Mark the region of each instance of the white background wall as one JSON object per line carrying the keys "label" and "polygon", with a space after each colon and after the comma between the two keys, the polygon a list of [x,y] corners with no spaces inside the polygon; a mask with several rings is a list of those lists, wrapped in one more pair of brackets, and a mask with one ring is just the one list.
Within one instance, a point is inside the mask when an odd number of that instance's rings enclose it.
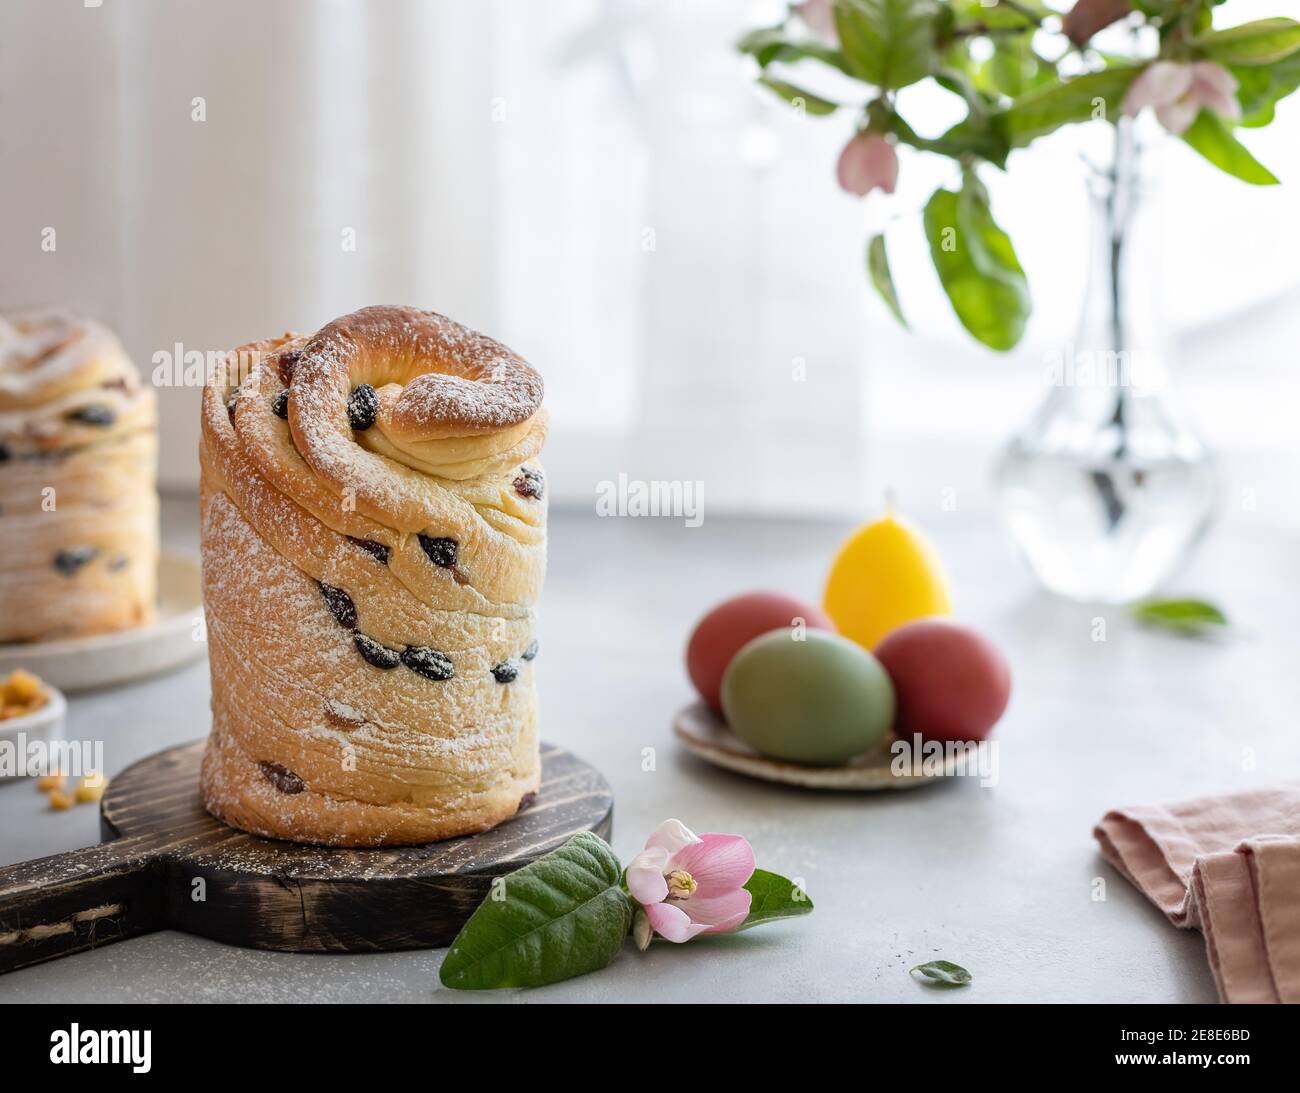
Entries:
{"label": "white background wall", "polygon": [[[556,498],[590,505],[596,481],[617,477],[704,479],[709,510],[858,511],[885,481],[924,491],[940,483],[981,493],[994,449],[1040,397],[1042,354],[1070,334],[1082,284],[1085,224],[1078,134],[1063,134],[1014,159],[1009,176],[990,178],[997,213],[1017,241],[1037,306],[1025,343],[1008,357],[976,349],[957,327],[933,277],[914,215],[947,169],[942,162],[905,154],[899,194],[860,202],[834,188],[833,161],[854,119],[802,119],[758,91],[730,44],[742,30],[776,18],[780,4],[561,0],[555,3],[296,0],[107,0],[97,9],[75,0],[7,0],[0,12],[0,307],[64,301],[115,324],[142,367],[175,344],[210,352],[288,328],[307,329],[368,302],[410,302],[439,309],[510,343],[542,368],[555,421],[548,459]],[[1300,162],[1296,104],[1284,103],[1276,127],[1246,136],[1255,152],[1291,185],[1264,192],[1220,176],[1178,145],[1164,154],[1158,208],[1167,248],[1159,277],[1181,345],[1175,364],[1194,408],[1217,446],[1293,481],[1297,462],[1295,326]],[[162,390],[165,482],[184,487],[196,478],[197,391]],[[868,229],[887,225],[897,279],[915,334],[900,331],[866,290],[860,257]],[[913,93],[915,116],[937,128],[952,105],[945,95]],[[1229,0],[1228,15],[1275,14],[1276,4]],[[56,227],[58,251],[42,253],[40,231]],[[344,228],[356,229],[356,252],[341,247]],[[206,121],[192,120],[194,97],[205,99]]]}

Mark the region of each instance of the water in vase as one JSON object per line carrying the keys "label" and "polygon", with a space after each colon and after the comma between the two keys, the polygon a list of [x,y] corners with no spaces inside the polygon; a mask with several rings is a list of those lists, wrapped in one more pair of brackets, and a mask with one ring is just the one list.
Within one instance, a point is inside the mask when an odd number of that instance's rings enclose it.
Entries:
{"label": "water in vase", "polygon": [[1154,279],[1137,268],[1151,250],[1134,217],[1140,192],[1130,134],[1123,125],[1113,169],[1092,177],[1093,240],[1088,291],[1077,336],[1047,359],[1043,378],[1050,391],[1034,417],[1003,451],[996,473],[999,502],[1006,526],[1041,582],[1054,592],[1079,600],[1128,602],[1151,594],[1178,568],[1209,523],[1216,497],[1214,463],[1169,388],[1165,366],[1167,349],[1154,302],[1146,298]]}

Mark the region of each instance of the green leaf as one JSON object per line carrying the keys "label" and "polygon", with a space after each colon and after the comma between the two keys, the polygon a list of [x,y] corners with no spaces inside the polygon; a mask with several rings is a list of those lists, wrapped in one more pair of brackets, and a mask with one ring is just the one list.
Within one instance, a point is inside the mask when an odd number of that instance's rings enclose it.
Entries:
{"label": "green leaf", "polygon": [[902,312],[888,259],[884,234],[876,234],[870,239],[867,250],[867,267],[872,284],[883,301],[900,324],[907,329],[908,324]]}
{"label": "green leaf", "polygon": [[1002,115],[992,114],[983,117],[972,115],[952,127],[936,139],[924,142],[925,149],[956,158],[974,154],[1004,170],[1011,148],[1004,132]]}
{"label": "green leaf", "polygon": [[[1131,6],[1148,17],[1161,17],[1167,15],[1172,7],[1182,0],[1131,0]],[[1214,2],[1221,2],[1221,0],[1214,0]]]}
{"label": "green leaf", "polygon": [[1034,0],[1024,0],[1014,6],[1000,3],[986,3],[981,0],[948,0],[957,20],[963,25],[975,24],[992,29],[1002,31],[1019,28],[1032,29],[1034,25],[1033,15],[1040,20],[1059,13]]}
{"label": "green leaf", "polygon": [[848,65],[854,75],[882,89],[898,89],[916,82],[929,74],[933,65],[935,50],[935,24],[940,11],[936,0],[833,0],[836,30]]}
{"label": "green leaf", "polygon": [[946,988],[952,988],[967,985],[972,981],[971,973],[957,964],[944,960],[935,960],[910,968],[910,974],[917,973],[923,976],[935,986]]}
{"label": "green leaf", "polygon": [[1238,124],[1245,127],[1254,128],[1270,124],[1274,120],[1275,104],[1300,88],[1300,52],[1274,65],[1268,66],[1230,66],[1230,71],[1238,83],[1237,96],[1242,108],[1242,117]]}
{"label": "green leaf", "polygon": [[487,898],[472,915],[450,947],[439,974],[445,987],[470,990],[541,986],[603,968],[617,956],[631,927],[632,911],[626,894],[621,890],[621,867],[610,846],[594,834],[582,832],[554,851],[503,878],[504,899]]}
{"label": "green leaf", "polygon": [[983,185],[968,171],[959,194],[942,188],[935,191],[925,208],[923,220],[934,266],[960,322],[976,339],[994,350],[1005,351],[1015,346],[1021,338],[1031,308],[1027,281],[1008,236],[994,222]]}
{"label": "green leaf", "polygon": [[966,103],[971,114],[984,114],[994,105],[994,98],[990,93],[977,87],[971,73],[962,68],[954,67],[940,68],[933,73],[933,78],[937,84],[962,98]]}
{"label": "green leaf", "polygon": [[1221,629],[1228,625],[1228,619],[1222,610],[1210,602],[1193,599],[1174,600],[1151,600],[1135,605],[1132,610],[1137,619],[1146,624],[1163,627],[1182,634],[1193,635]]}
{"label": "green leaf", "polygon": [[760,66],[765,66],[773,60],[780,51],[790,41],[781,26],[751,30],[734,43],[736,50],[741,53],[753,56]]}
{"label": "green leaf", "polygon": [[815,95],[789,83],[763,75],[758,81],[762,86],[766,87],[798,109],[815,116],[823,116],[831,114],[838,108],[839,104]]}
{"label": "green leaf", "polygon": [[813,912],[813,902],[793,881],[779,875],[757,868],[744,887],[752,894],[749,914],[737,931],[743,930],[772,921],[804,915]]}
{"label": "green leaf", "polygon": [[760,66],[764,67],[773,62],[793,63],[805,59],[813,59],[829,65],[846,74],[853,75],[844,56],[838,49],[817,41],[793,39],[787,36],[782,28],[767,28],[749,32],[735,44],[739,52],[753,56]]}
{"label": "green leaf", "polygon": [[1278,17],[1255,21],[1238,26],[1210,32],[1194,38],[1190,44],[1206,57],[1224,64],[1259,65],[1274,63],[1300,50],[1300,23],[1288,18]]}
{"label": "green leaf", "polygon": [[777,26],[752,30],[743,35],[734,45],[738,52],[752,56],[762,67],[774,61],[792,41],[786,34],[782,26]]}
{"label": "green leaf", "polygon": [[948,156],[957,159],[971,155],[979,156],[1001,168],[1005,167],[1005,161],[1010,149],[1000,131],[998,115],[969,116],[936,139],[920,137],[898,113],[890,112],[885,118],[883,126],[903,143],[920,150]]}
{"label": "green leaf", "polygon": [[1183,140],[1207,160],[1227,173],[1245,182],[1255,185],[1276,185],[1280,181],[1237,140],[1228,126],[1213,112],[1202,108],[1195,120],[1183,135]]}
{"label": "green leaf", "polygon": [[993,45],[993,53],[984,70],[991,86],[1011,99],[1021,95],[1026,91],[1027,82],[1037,70],[1036,60],[1027,37],[997,38]]}
{"label": "green leaf", "polygon": [[871,281],[876,291],[900,324],[906,328],[908,324],[901,310],[887,256],[885,240],[883,234],[876,234],[870,239],[867,250],[867,266]]}
{"label": "green leaf", "polygon": [[1124,94],[1141,69],[1133,65],[1116,65],[1062,82],[1056,82],[1029,93],[1014,103],[1001,115],[1003,127],[1011,147],[1022,147],[1066,124],[1117,117]]}

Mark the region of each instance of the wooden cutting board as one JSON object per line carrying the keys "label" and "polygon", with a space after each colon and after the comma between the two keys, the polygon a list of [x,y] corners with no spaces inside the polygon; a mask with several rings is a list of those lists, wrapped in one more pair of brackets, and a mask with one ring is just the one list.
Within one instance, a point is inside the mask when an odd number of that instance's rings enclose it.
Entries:
{"label": "wooden cutting board", "polygon": [[166,750],[132,765],[110,783],[101,803],[101,845],[0,868],[0,973],[156,930],[176,929],[247,947],[294,952],[362,952],[434,947],[448,944],[497,878],[519,868],[585,830],[608,838],[612,828],[613,793],[600,773],[564,749],[542,744],[542,780],[538,797],[519,815],[489,832],[421,846],[371,850],[310,847],[240,833],[205,813],[199,799],[198,777],[203,741]]}

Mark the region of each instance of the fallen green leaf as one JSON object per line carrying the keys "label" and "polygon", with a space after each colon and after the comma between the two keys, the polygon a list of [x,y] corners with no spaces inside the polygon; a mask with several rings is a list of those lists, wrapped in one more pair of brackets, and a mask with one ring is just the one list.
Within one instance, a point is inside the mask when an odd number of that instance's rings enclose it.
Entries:
{"label": "fallen green leaf", "polygon": [[632,908],[621,886],[621,867],[610,846],[597,836],[584,831],[550,853],[503,878],[502,899],[490,895],[472,915],[450,947],[439,971],[442,984],[450,988],[471,990],[542,986],[602,968],[611,962],[622,947],[632,923]]}
{"label": "fallen green leaf", "polygon": [[1144,623],[1165,628],[1184,634],[1199,634],[1221,629],[1229,625],[1227,615],[1219,608],[1210,602],[1196,599],[1172,599],[1168,600],[1149,600],[1135,605],[1132,610],[1136,618]]}
{"label": "fallen green leaf", "polygon": [[748,916],[737,930],[743,930],[772,921],[809,914],[813,909],[813,904],[809,897],[792,881],[782,876],[757,868],[744,887],[751,893],[751,903]]}
{"label": "fallen green leaf", "polygon": [[937,987],[950,988],[968,985],[972,980],[971,973],[957,964],[944,960],[935,960],[910,968],[910,974],[919,973]]}

